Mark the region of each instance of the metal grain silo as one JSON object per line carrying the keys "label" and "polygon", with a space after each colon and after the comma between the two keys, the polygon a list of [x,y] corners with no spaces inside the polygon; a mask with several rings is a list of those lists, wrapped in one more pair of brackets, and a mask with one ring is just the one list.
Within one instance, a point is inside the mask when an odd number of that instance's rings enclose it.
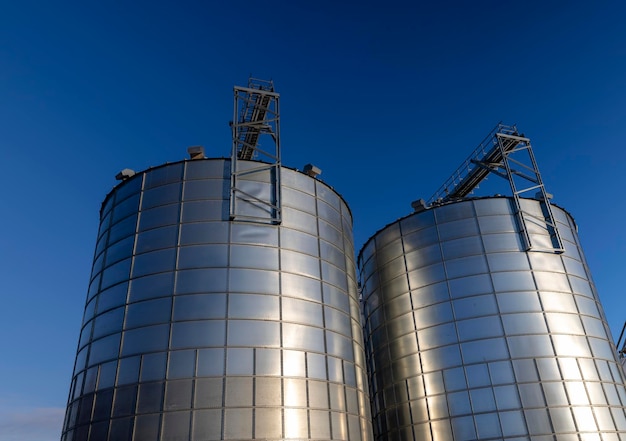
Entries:
{"label": "metal grain silo", "polygon": [[303,172],[247,159],[207,159],[193,151],[197,159],[163,165],[135,174],[127,171],[119,177],[126,179],[108,195],[102,207],[99,233],[62,438],[66,441],[172,440],[313,439],[371,440],[371,426],[353,252],[351,212],[341,197],[326,184]]}
{"label": "metal grain silo", "polygon": [[428,206],[415,204],[416,212],[380,230],[366,243],[359,256],[363,303],[365,339],[371,389],[375,438],[382,440],[625,440],[626,432],[624,375],[616,356],[608,326],[580,246],[575,223],[567,211],[538,199],[494,197],[488,198],[441,200]]}

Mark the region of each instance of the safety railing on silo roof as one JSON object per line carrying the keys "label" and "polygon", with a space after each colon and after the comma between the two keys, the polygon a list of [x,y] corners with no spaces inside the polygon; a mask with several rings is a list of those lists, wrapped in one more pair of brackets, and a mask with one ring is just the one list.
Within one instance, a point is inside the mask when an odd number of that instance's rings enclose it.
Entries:
{"label": "safety railing on silo roof", "polygon": [[[535,159],[530,140],[519,133],[516,126],[499,123],[495,127],[470,155],[431,197],[428,202],[428,206],[437,205],[463,198],[471,194],[486,177],[491,173],[508,180],[511,190],[523,242],[527,250],[563,253],[563,245],[549,201],[550,196],[546,191]],[[527,227],[528,222],[544,225],[548,232],[553,246],[548,248],[534,245]],[[542,217],[523,209],[520,199],[535,190],[533,197],[542,201]],[[519,159],[526,152],[526,163]]]}

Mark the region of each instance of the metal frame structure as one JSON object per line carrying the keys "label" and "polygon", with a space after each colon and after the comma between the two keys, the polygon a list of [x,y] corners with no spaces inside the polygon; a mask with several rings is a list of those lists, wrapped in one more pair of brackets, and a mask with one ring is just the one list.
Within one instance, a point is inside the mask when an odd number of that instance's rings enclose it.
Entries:
{"label": "metal frame structure", "polygon": [[624,334],[626,330],[626,321],[623,326],[619,337],[617,341],[616,346],[618,350],[618,355],[620,359],[621,360],[625,358],[626,358],[626,341],[623,340]]}
{"label": "metal frame structure", "polygon": [[[499,123],[452,175],[433,195],[428,202],[429,205],[438,205],[466,197],[491,173],[509,181],[523,242],[527,250],[562,253],[563,245],[549,201],[550,197],[546,191],[535,159],[529,139],[518,133],[516,126],[509,126]],[[548,230],[553,245],[552,249],[533,246],[527,223],[533,223]],[[541,217],[524,209],[519,199],[525,196],[540,199],[543,213]],[[537,193],[529,195],[532,190]]]}
{"label": "metal frame structure", "polygon": [[[234,115],[231,123],[233,143],[231,157],[230,219],[256,222],[277,224],[281,223],[280,146],[280,128],[279,95],[274,89],[273,81],[250,78],[247,87],[234,86]],[[247,177],[255,181],[254,175],[258,176],[265,175],[264,180],[270,182],[270,193],[268,198],[259,198],[242,189],[240,184]],[[259,207],[268,213],[267,217],[246,214],[242,207],[243,203]],[[256,167],[242,167],[239,161],[257,161]]]}

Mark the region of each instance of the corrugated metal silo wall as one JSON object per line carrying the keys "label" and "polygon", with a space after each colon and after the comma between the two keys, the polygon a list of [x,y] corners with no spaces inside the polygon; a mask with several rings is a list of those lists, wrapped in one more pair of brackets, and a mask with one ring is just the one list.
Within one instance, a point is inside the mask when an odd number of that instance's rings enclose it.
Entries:
{"label": "corrugated metal silo wall", "polygon": [[[68,441],[271,439],[372,440],[369,402],[356,283],[351,214],[345,202],[327,185],[297,171],[282,168],[282,225],[229,221],[230,160],[189,160],[147,170],[118,185],[106,199],[101,212],[101,221],[62,439]],[[269,181],[260,174],[250,173],[239,183],[251,196],[264,197]],[[253,162],[239,161],[242,168],[255,166]]]}
{"label": "corrugated metal silo wall", "polygon": [[[604,315],[581,250],[574,222],[566,211],[553,207],[565,248],[564,254],[526,251],[522,247],[511,198],[485,198],[452,203],[411,215],[379,231],[363,248],[359,260],[362,288],[365,338],[373,406],[374,434],[380,440],[609,440],[626,440],[624,374],[619,364]],[[528,225],[533,244],[547,246],[551,244],[546,225]],[[525,209],[541,214],[540,201],[522,199]]]}

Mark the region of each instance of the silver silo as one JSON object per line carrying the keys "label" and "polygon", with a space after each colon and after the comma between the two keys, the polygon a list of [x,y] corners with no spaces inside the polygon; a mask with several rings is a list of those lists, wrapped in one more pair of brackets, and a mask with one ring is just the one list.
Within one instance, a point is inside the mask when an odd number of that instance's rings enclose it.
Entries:
{"label": "silver silo", "polygon": [[[282,168],[282,225],[229,221],[229,190],[230,160],[201,159],[170,164],[139,173],[112,190],[103,205],[92,275],[75,365],[63,440],[108,440],[332,439],[369,440],[371,430],[354,265],[350,210],[339,195],[324,183],[298,171]],[[241,167],[256,165],[251,161],[239,161]]]}
{"label": "silver silo", "polygon": [[[125,169],[118,177],[123,180],[106,198],[101,210],[100,226],[62,437],[62,441],[301,439],[372,440],[353,246],[351,213],[345,202],[333,189],[314,177],[315,167],[309,167],[308,174],[273,164],[250,160],[256,153],[235,148],[232,159],[205,159],[202,149],[190,149],[192,160],[168,164],[137,173]],[[253,149],[254,129],[236,139]],[[252,128],[267,131],[269,126],[252,120]],[[247,98],[264,97],[253,90]],[[265,110],[269,103],[259,99]]]}
{"label": "silver silo", "polygon": [[626,440],[624,375],[580,245],[574,220],[565,210],[538,199],[506,197],[444,200],[429,205],[415,203],[416,212],[382,229],[367,242],[359,256],[366,350],[370,380],[375,438],[382,440],[604,440]]}

